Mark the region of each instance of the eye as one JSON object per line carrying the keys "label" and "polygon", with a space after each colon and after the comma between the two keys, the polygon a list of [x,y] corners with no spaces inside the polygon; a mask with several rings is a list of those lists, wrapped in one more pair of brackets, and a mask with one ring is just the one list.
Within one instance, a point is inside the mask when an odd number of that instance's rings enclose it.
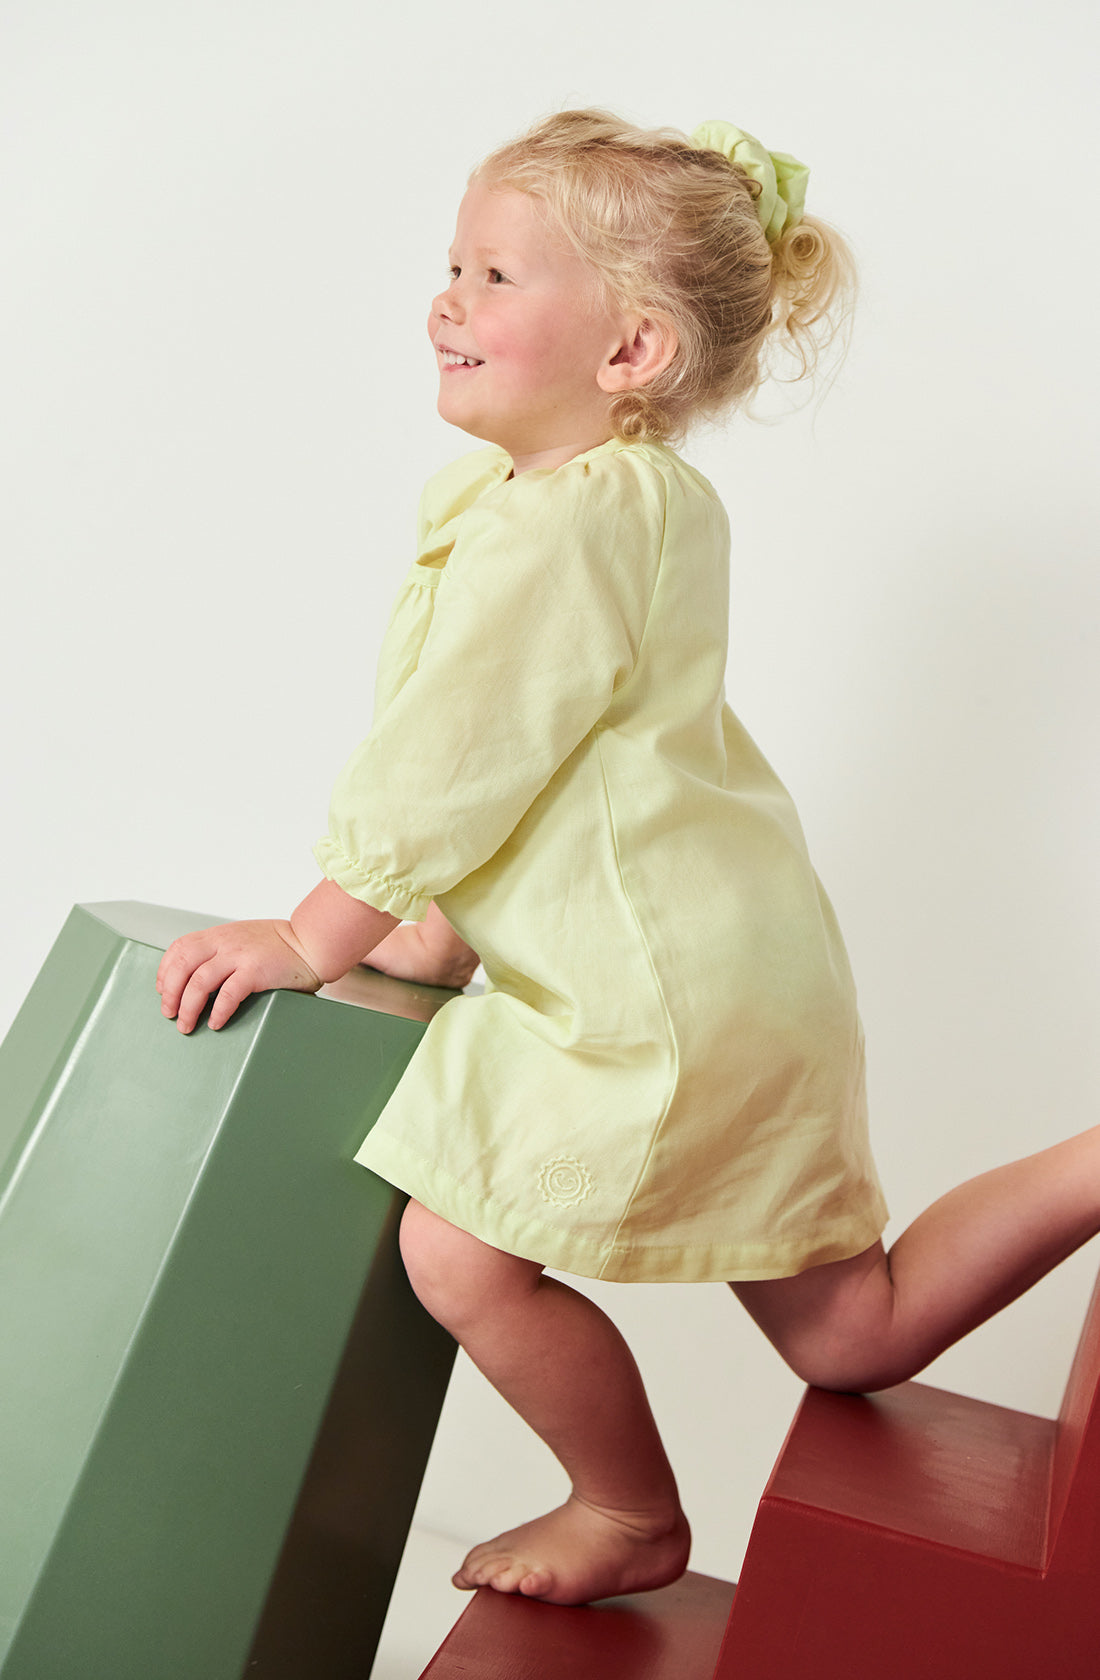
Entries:
{"label": "eye", "polygon": [[490,268],[487,272],[489,283],[492,285],[502,284],[506,283],[506,276],[498,269],[494,268]]}
{"label": "eye", "polygon": [[461,268],[457,265],[451,264],[447,270],[449,278],[452,280],[456,280],[461,274]]}

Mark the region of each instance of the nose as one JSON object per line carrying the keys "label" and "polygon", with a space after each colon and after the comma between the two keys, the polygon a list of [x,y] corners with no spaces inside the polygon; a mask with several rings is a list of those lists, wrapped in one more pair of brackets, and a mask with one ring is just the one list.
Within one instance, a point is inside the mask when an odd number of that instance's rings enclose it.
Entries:
{"label": "nose", "polygon": [[457,279],[452,278],[448,286],[434,300],[432,306],[432,314],[439,319],[461,324],[464,318],[464,312]]}

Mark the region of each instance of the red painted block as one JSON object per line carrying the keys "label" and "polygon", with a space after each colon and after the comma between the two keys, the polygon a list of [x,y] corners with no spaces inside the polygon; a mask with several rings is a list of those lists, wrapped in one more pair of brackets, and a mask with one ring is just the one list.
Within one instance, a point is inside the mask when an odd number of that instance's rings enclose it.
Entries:
{"label": "red painted block", "polygon": [[1099,1680],[1100,1665],[1100,1289],[1097,1284],[1058,1421],[1042,1419],[910,1382],[868,1398],[808,1389],[761,1502],[714,1680],[976,1680]]}
{"label": "red painted block", "polygon": [[734,1592],[733,1584],[690,1572],[669,1587],[577,1608],[553,1606],[480,1588],[420,1680],[711,1680]]}

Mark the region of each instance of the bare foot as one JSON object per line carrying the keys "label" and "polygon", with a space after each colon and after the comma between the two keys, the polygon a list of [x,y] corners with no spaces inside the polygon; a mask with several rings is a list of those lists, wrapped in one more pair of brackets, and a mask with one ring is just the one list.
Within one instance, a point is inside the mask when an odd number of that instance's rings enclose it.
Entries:
{"label": "bare foot", "polygon": [[691,1534],[681,1510],[659,1516],[615,1512],[595,1507],[573,1495],[562,1507],[473,1549],[452,1579],[455,1586],[469,1591],[482,1585],[560,1605],[575,1605],[618,1594],[655,1589],[679,1578],[686,1568]]}

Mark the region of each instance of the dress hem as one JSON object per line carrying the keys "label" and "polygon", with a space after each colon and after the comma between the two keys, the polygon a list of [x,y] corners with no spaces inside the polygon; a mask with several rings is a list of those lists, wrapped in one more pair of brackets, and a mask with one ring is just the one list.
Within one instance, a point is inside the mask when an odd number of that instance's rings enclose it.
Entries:
{"label": "dress hem", "polygon": [[586,1244],[573,1233],[566,1235],[533,1219],[488,1206],[461,1184],[438,1172],[431,1173],[392,1138],[371,1133],[355,1157],[356,1162],[415,1199],[443,1219],[500,1250],[568,1274],[613,1282],[673,1283],[678,1282],[750,1282],[794,1276],[814,1266],[851,1258],[865,1251],[881,1236],[889,1215],[881,1194],[871,1191],[865,1215],[824,1236],[819,1231],[811,1248],[794,1253],[790,1248],[766,1250],[758,1244],[750,1257],[744,1244],[711,1244],[694,1246],[618,1243]]}

